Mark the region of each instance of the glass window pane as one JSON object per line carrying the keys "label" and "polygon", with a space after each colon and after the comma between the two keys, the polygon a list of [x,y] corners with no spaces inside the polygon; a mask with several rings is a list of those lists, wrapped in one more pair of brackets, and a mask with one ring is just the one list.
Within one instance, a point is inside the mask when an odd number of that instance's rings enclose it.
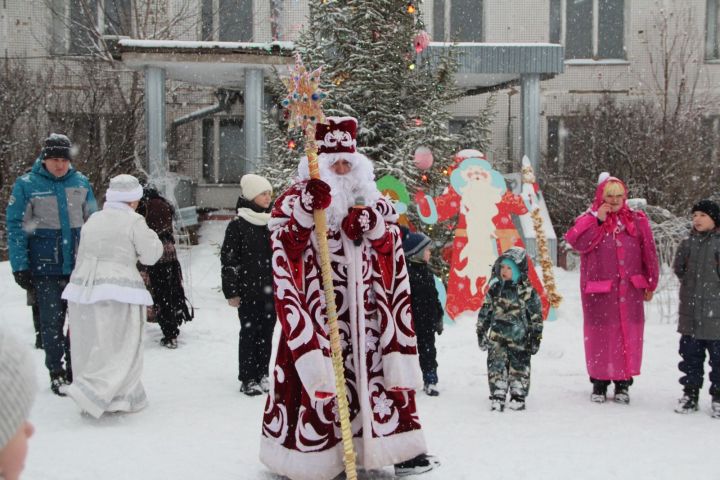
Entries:
{"label": "glass window pane", "polygon": [[720,10],[719,6],[720,0],[707,0],[706,9],[706,27],[705,50],[705,57],[707,60],[711,60],[720,58],[720,48],[718,32],[718,27],[720,24]]}
{"label": "glass window pane", "polygon": [[214,147],[214,122],[212,118],[204,119],[202,123],[202,134],[203,154],[202,171],[205,182],[214,183],[214,153],[213,155]]}
{"label": "glass window pane", "polygon": [[432,37],[434,41],[445,41],[445,0],[434,0],[433,5],[433,28]]}
{"label": "glass window pane", "polygon": [[569,59],[585,59],[592,58],[592,54],[593,22],[592,18],[593,10],[593,4],[592,0],[566,0],[566,24],[565,47],[565,56]]}
{"label": "glass window pane", "polygon": [[201,40],[209,41],[213,39],[213,35],[214,31],[213,24],[214,20],[213,15],[213,0],[202,0],[201,9]]}
{"label": "glass window pane", "polygon": [[550,26],[549,37],[549,42],[558,44],[561,43],[561,24],[562,20],[561,9],[561,0],[550,0],[550,17],[549,22]]}
{"label": "glass window pane", "polygon": [[451,0],[450,17],[450,36],[452,41],[465,42],[481,42],[483,37],[482,26],[482,18],[483,2],[478,0]]}
{"label": "glass window pane", "polygon": [[547,117],[547,147],[546,158],[547,162],[545,166],[551,173],[558,173],[559,154],[560,150],[559,137],[560,117],[552,116]]}
{"label": "glass window pane", "polygon": [[108,35],[131,35],[131,4],[130,0],[105,0],[105,26],[104,33]]}
{"label": "glass window pane", "polygon": [[97,0],[70,0],[70,17],[69,34],[70,38],[69,49],[69,53],[81,55],[90,53],[95,51],[95,43],[92,33],[96,30],[97,20]]}
{"label": "glass window pane", "polygon": [[245,145],[245,138],[241,119],[223,119],[220,123],[220,147],[219,180],[222,183],[239,183],[241,177],[245,172],[245,160],[246,156]]}
{"label": "glass window pane", "polygon": [[624,38],[624,0],[599,0],[598,19],[598,58],[604,58],[625,59]]}
{"label": "glass window pane", "polygon": [[252,0],[220,0],[219,25],[219,41],[226,41],[249,42],[253,41],[253,29]]}

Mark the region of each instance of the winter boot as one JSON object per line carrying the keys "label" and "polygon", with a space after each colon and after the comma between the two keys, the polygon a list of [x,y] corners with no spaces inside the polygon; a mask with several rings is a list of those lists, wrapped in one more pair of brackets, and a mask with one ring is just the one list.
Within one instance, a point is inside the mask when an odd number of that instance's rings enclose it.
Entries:
{"label": "winter boot", "polygon": [[605,403],[607,398],[607,384],[603,382],[599,381],[593,381],[593,390],[590,398],[592,403]]}
{"label": "winter boot", "polygon": [[711,408],[711,417],[713,418],[720,419],[720,395],[716,395],[712,397]]}
{"label": "winter boot", "polygon": [[503,412],[505,407],[506,398],[504,393],[500,392],[500,393],[496,392],[490,397],[491,403],[491,411]]}
{"label": "winter boot", "polygon": [[520,411],[525,409],[525,397],[521,395],[513,394],[510,399],[508,406],[511,410]]}
{"label": "winter boot", "polygon": [[268,375],[263,375],[259,383],[261,388],[264,393],[268,393],[270,389],[270,384]]}
{"label": "winter boot", "polygon": [[615,381],[614,402],[618,404],[627,405],[630,403],[629,391],[630,381]]}
{"label": "winter boot", "polygon": [[427,472],[439,466],[440,464],[439,460],[435,456],[424,454],[420,454],[414,458],[405,462],[394,464],[395,476],[400,477],[419,474]]}
{"label": "winter boot", "polygon": [[52,372],[50,373],[51,385],[51,389],[54,394],[63,397],[67,395],[61,391],[61,387],[62,387],[68,384],[64,371],[60,370],[61,371]]}
{"label": "winter boot", "polygon": [[435,384],[426,383],[424,386],[424,392],[429,396],[438,396],[439,394],[439,390],[437,389],[437,385]]}
{"label": "winter boot", "polygon": [[698,389],[692,388],[685,388],[684,391],[683,397],[678,400],[678,404],[674,410],[676,413],[685,414],[692,413],[698,411],[698,401],[699,393]]}
{"label": "winter boot", "polygon": [[178,347],[177,339],[175,338],[163,337],[160,342],[161,345],[169,349],[177,349]]}
{"label": "winter boot", "polygon": [[255,396],[264,394],[262,388],[258,382],[254,381],[250,381],[246,382],[242,382],[240,389],[241,392],[248,396]]}

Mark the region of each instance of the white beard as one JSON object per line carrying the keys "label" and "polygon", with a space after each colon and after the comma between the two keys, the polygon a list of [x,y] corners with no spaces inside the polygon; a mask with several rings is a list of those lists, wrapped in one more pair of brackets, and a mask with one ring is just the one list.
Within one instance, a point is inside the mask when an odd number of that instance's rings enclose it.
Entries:
{"label": "white beard", "polygon": [[495,239],[495,227],[492,218],[498,214],[497,203],[501,202],[502,196],[501,190],[492,186],[490,182],[483,182],[470,180],[462,191],[461,214],[465,215],[468,241],[459,254],[459,260],[468,259],[467,265],[461,270],[456,270],[457,276],[469,278],[471,295],[477,295],[477,280],[482,277],[489,278],[492,267],[498,255]]}
{"label": "white beard", "polygon": [[362,179],[358,179],[353,170],[344,175],[338,175],[331,173],[322,176],[323,180],[330,185],[332,200],[326,211],[329,229],[336,231],[340,230],[342,221],[347,215],[350,208],[360,203],[366,206],[373,206],[381,196],[379,191],[373,181],[368,182]]}

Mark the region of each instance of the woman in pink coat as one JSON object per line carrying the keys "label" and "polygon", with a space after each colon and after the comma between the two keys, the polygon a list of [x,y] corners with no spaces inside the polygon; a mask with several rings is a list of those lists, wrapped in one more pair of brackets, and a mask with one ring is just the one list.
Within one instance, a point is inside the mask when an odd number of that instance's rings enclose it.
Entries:
{"label": "woman in pink coat", "polygon": [[600,177],[592,206],[576,220],[574,225],[565,236],[566,241],[581,254],[581,272],[580,281],[584,318],[584,338],[587,369],[593,386],[592,402],[605,403],[607,388],[611,381],[615,384],[615,403],[629,404],[628,389],[641,368],[644,324],[644,301],[650,300],[657,285],[659,270],[655,244],[648,220],[643,212],[630,209],[627,205],[627,188],[621,180],[604,173]]}

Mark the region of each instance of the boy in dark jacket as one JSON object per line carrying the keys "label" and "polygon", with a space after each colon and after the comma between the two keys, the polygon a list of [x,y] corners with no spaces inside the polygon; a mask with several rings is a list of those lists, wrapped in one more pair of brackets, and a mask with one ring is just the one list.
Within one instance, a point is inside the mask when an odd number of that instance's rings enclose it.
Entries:
{"label": "boy in dark jacket", "polygon": [[276,319],[274,302],[271,260],[272,254],[268,225],[273,188],[265,178],[249,173],[241,178],[242,197],[238,201],[238,216],[229,223],[221,250],[221,266],[222,290],[230,306],[237,308],[240,324],[238,361],[239,371],[240,391],[250,397],[269,391],[268,372],[273,332]]}
{"label": "boy in dark jacket", "polygon": [[683,375],[679,380],[684,388],[684,394],[675,410],[678,413],[690,413],[698,410],[699,391],[703,383],[705,352],[709,354],[710,374],[711,415],[715,418],[720,418],[720,229],[720,208],[717,203],[709,200],[703,200],[692,206],[692,229],[689,235],[680,245],[675,257],[673,268],[681,283],[680,294],[678,332],[681,334],[679,350],[682,360],[678,366]]}
{"label": "boy in dark jacket", "polygon": [[542,333],[542,309],[540,299],[528,280],[526,251],[519,247],[512,247],[502,254],[495,262],[484,303],[479,313],[477,332],[480,349],[488,351],[487,364],[491,406],[491,411],[504,411],[508,389],[510,393],[510,408],[514,410],[524,410],[530,382],[530,359],[539,349]]}
{"label": "boy in dark jacket", "polygon": [[406,257],[411,291],[411,304],[418,346],[420,365],[423,376],[425,393],[430,396],[438,396],[439,392],[437,388],[438,379],[435,340],[435,333],[441,334],[443,330],[443,309],[438,299],[434,277],[428,265],[431,254],[430,238],[421,233],[404,231],[403,248]]}

